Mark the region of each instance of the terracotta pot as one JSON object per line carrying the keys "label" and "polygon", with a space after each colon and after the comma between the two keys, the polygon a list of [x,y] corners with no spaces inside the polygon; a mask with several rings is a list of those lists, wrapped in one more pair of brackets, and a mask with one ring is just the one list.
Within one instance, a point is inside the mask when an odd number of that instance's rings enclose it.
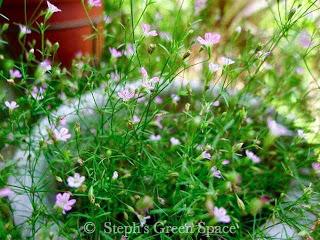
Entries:
{"label": "terracotta pot", "polygon": [[[48,40],[52,43],[59,42],[59,49],[53,60],[61,62],[63,66],[70,66],[72,60],[77,54],[81,53],[85,55],[89,54],[98,59],[100,58],[103,46],[103,7],[94,7],[89,9],[86,5],[87,13],[84,7],[81,0],[51,0],[50,2],[59,8],[62,11],[54,13],[48,22],[49,27],[45,33],[45,40]],[[27,51],[30,47],[30,42],[36,40],[36,49],[41,49],[41,36],[39,32],[39,28],[37,24],[43,22],[43,16],[39,16],[42,11],[47,9],[47,4],[45,0],[4,0],[3,4],[0,9],[0,13],[8,17],[10,26],[6,36],[9,43],[9,48],[15,57],[22,53],[23,48]],[[31,34],[27,34],[23,42],[23,47],[18,43],[19,28],[19,24],[28,26],[33,29]],[[84,0],[85,5],[88,2]]]}

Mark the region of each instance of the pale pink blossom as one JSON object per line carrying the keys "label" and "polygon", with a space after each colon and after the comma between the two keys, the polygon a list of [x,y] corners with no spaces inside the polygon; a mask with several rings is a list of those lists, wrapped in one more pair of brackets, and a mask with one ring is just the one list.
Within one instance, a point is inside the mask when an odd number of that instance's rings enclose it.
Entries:
{"label": "pale pink blossom", "polygon": [[135,48],[133,44],[129,43],[130,44],[127,44],[126,48],[123,53],[126,57],[130,57],[134,55],[135,51]]}
{"label": "pale pink blossom", "polygon": [[303,74],[305,70],[303,67],[300,66],[296,68],[295,71],[297,74],[302,75],[303,75]]}
{"label": "pale pink blossom", "polygon": [[245,151],[247,157],[251,160],[252,160],[253,163],[260,163],[261,161],[261,159],[256,155],[252,152],[248,150]]}
{"label": "pale pink blossom", "polygon": [[207,0],[195,0],[195,6],[194,4],[195,14],[197,15],[203,10],[206,8],[207,4]]}
{"label": "pale pink blossom", "polygon": [[229,223],[231,220],[230,216],[227,215],[227,211],[223,207],[219,208],[218,207],[214,207],[213,213],[217,221],[223,223]]}
{"label": "pale pink blossom", "polygon": [[91,7],[98,7],[102,6],[101,0],[88,0],[88,5]]}
{"label": "pale pink blossom", "polygon": [[173,103],[177,104],[180,100],[180,96],[179,96],[175,94],[171,94],[171,98]]}
{"label": "pale pink blossom", "polygon": [[212,104],[213,107],[219,107],[220,106],[220,102],[218,99],[216,102],[215,100]]}
{"label": "pale pink blossom", "polygon": [[163,103],[163,99],[159,96],[156,96],[154,100],[156,104],[162,104]]}
{"label": "pale pink blossom", "polygon": [[121,57],[122,56],[122,52],[118,50],[115,48],[109,48],[110,53],[112,57],[117,58]]}
{"label": "pale pink blossom", "polygon": [[79,173],[75,173],[74,176],[69,176],[67,179],[68,185],[73,188],[78,188],[82,185],[85,180],[85,176],[81,176]]}
{"label": "pale pink blossom", "polygon": [[130,100],[135,97],[135,92],[132,90],[127,88],[123,88],[125,89],[119,91],[117,94],[119,97],[120,98],[124,101],[126,102]]}
{"label": "pale pink blossom", "polygon": [[205,33],[204,38],[200,37],[201,36],[197,37],[197,40],[199,43],[208,47],[213,46],[215,44],[219,43],[221,39],[221,35],[219,33],[215,33],[207,32],[209,33]]}
{"label": "pale pink blossom", "polygon": [[63,127],[64,128],[59,129],[61,130],[54,129],[53,133],[54,135],[55,140],[60,141],[66,142],[67,140],[71,138],[71,134],[70,134],[68,129]]}
{"label": "pale pink blossom", "polygon": [[156,30],[151,30],[151,26],[148,24],[144,23],[141,25],[142,31],[143,29],[143,34],[146,36],[157,36],[158,34]]}
{"label": "pale pink blossom", "polygon": [[11,79],[20,78],[22,77],[22,75],[20,71],[16,69],[11,69],[10,71],[9,69],[10,77]]}
{"label": "pale pink blossom", "polygon": [[223,166],[224,165],[226,165],[230,164],[230,160],[226,160],[228,159],[222,161]]}
{"label": "pale pink blossom", "polygon": [[292,132],[289,130],[284,126],[278,123],[274,120],[270,118],[267,119],[267,124],[270,131],[272,135],[277,137],[282,136],[292,136]]}
{"label": "pale pink blossom", "polygon": [[61,12],[61,9],[60,9],[54,5],[52,4],[48,1],[47,2],[48,11],[51,13]]}
{"label": "pale pink blossom", "polygon": [[152,134],[153,135],[150,135],[149,139],[151,140],[149,141],[157,142],[155,141],[160,141],[161,140],[161,136],[159,135]]}
{"label": "pale pink blossom", "polygon": [[213,166],[210,170],[213,177],[220,178],[222,178],[222,175],[220,170],[218,170],[216,166]]}
{"label": "pale pink blossom", "polygon": [[39,67],[45,72],[50,71],[52,69],[51,62],[51,61],[47,59],[43,61],[39,64]]}
{"label": "pale pink blossom", "polygon": [[201,157],[204,159],[206,159],[210,160],[212,156],[211,155],[208,151],[204,151],[201,153]]}
{"label": "pale pink blossom", "polygon": [[163,118],[161,115],[157,115],[155,119],[155,120],[154,124],[160,129],[164,128],[163,127],[162,123],[160,122],[164,119]]}
{"label": "pale pink blossom", "polygon": [[14,101],[12,101],[8,102],[10,101],[5,101],[5,105],[8,109],[13,110],[19,107],[19,105]]}
{"label": "pale pink blossom", "polygon": [[0,198],[8,197],[14,194],[12,190],[10,188],[6,187],[1,189],[0,190]]}
{"label": "pale pink blossom", "polygon": [[141,76],[142,74],[143,79],[147,79],[149,77],[148,74],[147,70],[143,67],[141,67],[140,70]]}
{"label": "pale pink blossom", "polygon": [[20,32],[22,35],[31,34],[31,31],[27,26],[19,24]]}
{"label": "pale pink blossom", "polygon": [[77,202],[76,201],[75,199],[70,199],[71,195],[71,194],[67,192],[62,194],[60,193],[57,194],[56,197],[55,207],[61,208],[64,215],[66,212],[71,210],[73,205]]}
{"label": "pale pink blossom", "polygon": [[180,140],[174,137],[171,137],[170,140],[171,145],[173,146],[180,145],[181,144]]}
{"label": "pale pink blossom", "polygon": [[312,163],[312,168],[316,171],[320,171],[320,162],[316,162]]}

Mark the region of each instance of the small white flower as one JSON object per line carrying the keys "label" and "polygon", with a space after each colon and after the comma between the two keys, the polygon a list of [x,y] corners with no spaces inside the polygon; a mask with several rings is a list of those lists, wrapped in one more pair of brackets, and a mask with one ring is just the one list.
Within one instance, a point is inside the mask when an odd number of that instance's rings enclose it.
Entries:
{"label": "small white flower", "polygon": [[27,26],[19,24],[20,32],[22,35],[31,34],[31,31]]}
{"label": "small white flower", "polygon": [[177,104],[180,100],[180,96],[176,95],[177,94],[172,94],[171,97],[173,103]]}
{"label": "small white flower", "polygon": [[8,102],[10,101],[5,101],[5,105],[8,109],[13,110],[19,107],[19,105],[14,101]]}
{"label": "small white flower", "polygon": [[174,137],[171,137],[170,140],[171,145],[173,146],[180,145],[181,144],[180,140]]}
{"label": "small white flower", "polygon": [[80,175],[79,173],[75,173],[73,177],[71,176],[68,177],[67,180],[69,186],[73,188],[78,188],[82,185],[85,180],[85,177]]}
{"label": "small white flower", "polygon": [[124,101],[126,102],[132,99],[133,97],[134,99],[135,93],[135,92],[127,88],[126,88],[122,90],[121,90],[117,93],[119,97],[120,98]]}
{"label": "small white flower", "polygon": [[66,128],[61,128],[60,130],[54,129],[53,133],[54,135],[55,140],[60,141],[66,142],[70,137],[71,139],[71,134],[70,134],[68,129]]}
{"label": "small white flower", "polygon": [[54,5],[52,4],[48,1],[47,0],[48,11],[51,13],[61,12],[61,9],[60,9]]}
{"label": "small white flower", "polygon": [[150,140],[151,141],[155,141],[153,142],[160,141],[161,140],[161,136],[160,135],[156,135],[152,134],[152,136],[151,134],[149,138]]}
{"label": "small white flower", "polygon": [[39,64],[39,66],[44,72],[50,71],[52,68],[50,60],[47,59],[43,61]]}
{"label": "small white flower", "polygon": [[136,124],[140,122],[141,119],[137,116],[135,114],[132,119],[132,123]]}
{"label": "small white flower", "polygon": [[220,60],[221,64],[224,65],[230,65],[235,63],[235,61],[229,58],[225,57],[221,57]]}
{"label": "small white flower", "polygon": [[119,175],[117,171],[114,171],[112,176],[112,180],[114,180],[118,179]]}

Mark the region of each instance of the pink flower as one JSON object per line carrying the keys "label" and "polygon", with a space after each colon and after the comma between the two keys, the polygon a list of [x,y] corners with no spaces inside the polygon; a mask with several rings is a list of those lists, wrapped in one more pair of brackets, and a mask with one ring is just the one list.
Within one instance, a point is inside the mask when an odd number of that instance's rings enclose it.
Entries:
{"label": "pink flower", "polygon": [[180,140],[174,137],[171,137],[170,140],[171,145],[173,146],[180,145],[181,144]]}
{"label": "pink flower", "polygon": [[230,160],[226,160],[228,159],[222,161],[223,166],[224,165],[226,165],[230,164]]}
{"label": "pink flower", "polygon": [[221,35],[219,33],[215,33],[207,32],[209,33],[205,33],[204,38],[203,38],[199,36],[197,39],[197,40],[199,43],[208,47],[213,46],[215,44],[219,43],[221,39]]}
{"label": "pink flower", "polygon": [[312,168],[316,171],[320,171],[320,162],[316,162],[312,163]]}
{"label": "pink flower", "polygon": [[14,101],[8,102],[10,101],[5,101],[5,105],[8,109],[13,110],[19,107],[19,105]]}
{"label": "pink flower", "polygon": [[67,180],[69,186],[73,188],[78,188],[82,185],[85,180],[85,177],[80,175],[79,173],[75,173],[73,177],[71,176],[68,177]]}
{"label": "pink flower", "polygon": [[59,130],[55,129],[53,133],[54,133],[54,136],[55,140],[60,141],[66,142],[70,137],[71,139],[71,134],[70,134],[68,129],[66,128],[62,128]]}
{"label": "pink flower", "polygon": [[12,195],[13,193],[13,192],[10,188],[6,187],[1,189],[0,190],[0,198],[8,197]]}
{"label": "pink flower", "polygon": [[300,33],[299,36],[299,43],[303,48],[307,48],[311,46],[312,42],[312,39],[310,35],[307,31],[304,31]]}
{"label": "pink flower", "polygon": [[76,201],[75,199],[70,199],[71,195],[71,194],[67,192],[62,194],[60,193],[56,195],[56,199],[55,206],[62,209],[63,214],[67,213],[66,212],[71,210],[73,205],[77,202]]}
{"label": "pink flower", "polygon": [[163,103],[163,99],[159,96],[156,96],[154,100],[156,104],[162,104]]}
{"label": "pink flower", "polygon": [[45,88],[41,87],[37,88],[38,87],[34,86],[32,92],[31,91],[31,96],[36,100],[42,100],[44,98]]}
{"label": "pink flower", "polygon": [[51,70],[52,68],[50,60],[47,59],[43,61],[39,64],[39,66],[42,70],[46,72]]}
{"label": "pink flower", "polygon": [[109,48],[110,53],[112,57],[117,58],[118,58],[122,56],[122,52],[117,50],[116,48]]}
{"label": "pink flower", "polygon": [[19,24],[20,32],[22,35],[31,34],[31,31],[27,26]]}
{"label": "pink flower", "polygon": [[61,9],[60,9],[54,5],[52,4],[48,1],[47,0],[48,11],[51,13],[61,12]]}
{"label": "pink flower", "polygon": [[161,140],[161,136],[160,135],[156,135],[152,134],[153,135],[150,135],[149,139],[151,140],[149,141],[157,142],[155,141],[160,141]]}
{"label": "pink flower", "polygon": [[195,10],[195,14],[198,15],[201,11],[205,9],[207,5],[207,0],[195,0],[195,4],[194,6]]}
{"label": "pink flower", "polygon": [[253,163],[260,163],[261,161],[261,159],[256,155],[252,152],[248,150],[245,151],[247,157],[251,160],[252,160]]}
{"label": "pink flower", "polygon": [[274,120],[270,118],[267,119],[267,124],[270,131],[272,135],[277,137],[282,136],[291,136],[292,134],[292,132],[290,131],[284,126],[278,123]]}
{"label": "pink flower", "polygon": [[119,97],[120,98],[124,101],[126,102],[133,98],[134,98],[135,94],[135,92],[127,88],[126,88],[122,90],[117,93]]}
{"label": "pink flower", "polygon": [[210,160],[212,156],[211,155],[209,152],[205,151],[204,150],[201,154],[201,157],[204,159],[206,159]]}
{"label": "pink flower", "polygon": [[151,26],[148,24],[143,23],[141,26],[143,31],[143,34],[146,36],[156,36],[159,34],[155,31],[157,30],[151,30]]}
{"label": "pink flower", "polygon": [[214,207],[214,210],[213,211],[214,215],[218,222],[225,223],[229,223],[231,221],[230,216],[227,215],[227,210],[222,207],[220,208]]}
{"label": "pink flower", "polygon": [[102,6],[101,0],[88,0],[88,5],[91,7],[98,7]]}
{"label": "pink flower", "polygon": [[141,67],[140,70],[141,76],[142,74],[143,79],[147,79],[149,77],[148,74],[147,70],[143,67]]}
{"label": "pink flower", "polygon": [[216,166],[213,166],[210,170],[213,176],[214,177],[218,178],[222,178],[222,175],[220,170],[218,170]]}
{"label": "pink flower", "polygon": [[123,54],[128,57],[130,57],[134,55],[135,51],[134,45],[132,44],[128,44]]}
{"label": "pink flower", "polygon": [[16,69],[11,69],[10,71],[9,69],[10,77],[11,79],[20,78],[22,77],[22,75],[20,71]]}
{"label": "pink flower", "polygon": [[214,101],[212,104],[213,107],[219,107],[220,105],[220,101],[216,100],[218,101]]}

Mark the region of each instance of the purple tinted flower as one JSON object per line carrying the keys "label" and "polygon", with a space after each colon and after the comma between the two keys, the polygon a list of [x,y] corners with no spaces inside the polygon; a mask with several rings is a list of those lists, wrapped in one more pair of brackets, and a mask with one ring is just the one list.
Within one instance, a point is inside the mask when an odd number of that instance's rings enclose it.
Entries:
{"label": "purple tinted flower", "polygon": [[151,30],[151,26],[149,24],[143,23],[141,26],[143,33],[145,36],[156,36],[159,34],[155,31],[157,30]]}
{"label": "purple tinted flower", "polygon": [[312,163],[312,168],[316,171],[320,171],[320,162],[316,162]]}
{"label": "purple tinted flower", "polygon": [[31,96],[36,100],[42,100],[44,98],[45,88],[41,87],[37,88],[39,87],[34,86],[32,92],[31,91]]}
{"label": "purple tinted flower", "polygon": [[119,97],[120,98],[124,101],[126,102],[127,101],[132,100],[130,99],[134,98],[135,94],[135,92],[127,88],[126,88],[122,90],[121,90],[117,93]]}
{"label": "purple tinted flower", "polygon": [[284,126],[278,123],[274,120],[270,118],[267,119],[267,124],[270,131],[272,135],[277,137],[282,136],[292,136],[292,132],[290,131]]}
{"label": "purple tinted flower", "polygon": [[247,157],[251,160],[252,160],[253,163],[260,163],[261,161],[261,159],[256,155],[252,152],[248,150],[245,151]]}
{"label": "purple tinted flower", "polygon": [[299,43],[303,48],[307,48],[311,46],[312,42],[312,39],[309,33],[305,31],[304,31],[300,33],[299,36]]}
{"label": "purple tinted flower", "polygon": [[195,14],[197,15],[203,10],[206,8],[207,4],[207,0],[195,0],[195,6],[194,4]]}
{"label": "purple tinted flower", "polygon": [[214,208],[213,212],[215,217],[218,222],[225,223],[229,223],[231,221],[230,216],[227,215],[227,213],[226,209],[222,207],[220,208],[214,207]]}
{"label": "purple tinted flower", "polygon": [[110,53],[112,57],[117,58],[118,58],[122,56],[122,52],[117,50],[116,48],[109,48]]}
{"label": "purple tinted flower", "polygon": [[51,62],[51,61],[47,59],[43,61],[39,64],[39,66],[42,70],[46,72],[51,70],[52,69]]}
{"label": "purple tinted flower", "polygon": [[170,140],[171,145],[173,146],[180,145],[181,144],[180,140],[174,137],[171,137]]}
{"label": "purple tinted flower", "polygon": [[20,32],[22,35],[31,34],[31,31],[27,26],[19,24]]}
{"label": "purple tinted flower", "polygon": [[222,175],[220,170],[218,170],[216,166],[213,166],[210,170],[212,174],[212,176],[218,178],[222,178]]}
{"label": "purple tinted flower", "polygon": [[160,141],[161,140],[161,136],[160,135],[156,135],[152,134],[153,135],[150,135],[149,139],[151,140],[149,141],[157,142],[155,141]]}
{"label": "purple tinted flower", "polygon": [[209,63],[209,68],[210,72],[214,73],[220,70],[221,68],[221,66],[219,64]]}
{"label": "purple tinted flower", "polygon": [[60,193],[56,195],[56,199],[55,206],[62,209],[63,214],[67,213],[66,212],[71,210],[73,205],[77,202],[76,201],[75,199],[70,199],[71,195],[70,193],[64,193],[62,194]]}
{"label": "purple tinted flower", "polygon": [[230,161],[228,160],[223,160],[222,164],[225,165],[231,164],[230,163]]}
{"label": "purple tinted flower", "polygon": [[204,159],[206,159],[210,160],[212,156],[211,155],[208,151],[204,151],[201,153],[201,157]]}
{"label": "purple tinted flower", "polygon": [[80,175],[79,173],[75,173],[74,176],[69,176],[67,179],[68,185],[73,188],[78,188],[82,185],[85,180],[85,177]]}
{"label": "purple tinted flower", "polygon": [[156,104],[162,104],[163,103],[163,99],[159,96],[156,96],[154,100]]}
{"label": "purple tinted flower", "polygon": [[61,130],[54,129],[53,133],[54,135],[55,140],[60,141],[66,142],[70,137],[71,139],[71,134],[70,134],[68,129],[63,127],[64,128],[59,129]]}
{"label": "purple tinted flower", "polygon": [[20,78],[22,77],[22,75],[20,71],[16,69],[11,69],[10,71],[9,69],[10,77],[11,79]]}
{"label": "purple tinted flower", "polygon": [[134,55],[135,51],[134,45],[130,43],[130,44],[127,45],[125,50],[123,54],[128,57],[130,57]]}
{"label": "purple tinted flower", "polygon": [[215,33],[207,32],[209,33],[205,33],[204,38],[203,38],[199,36],[197,39],[197,40],[199,43],[208,47],[213,46],[215,44],[219,43],[221,39],[221,35],[219,33]]}
{"label": "purple tinted flower", "polygon": [[19,107],[19,105],[14,101],[8,102],[10,101],[5,101],[5,106],[11,110],[13,110]]}
{"label": "purple tinted flower", "polygon": [[6,187],[1,189],[0,190],[0,198],[8,197],[14,194],[13,193],[13,192],[10,188]]}
{"label": "purple tinted flower", "polygon": [[132,123],[136,124],[140,122],[141,119],[136,115],[134,115],[132,119]]}
{"label": "purple tinted flower", "polygon": [[88,5],[91,7],[98,7],[102,6],[101,0],[88,0]]}

